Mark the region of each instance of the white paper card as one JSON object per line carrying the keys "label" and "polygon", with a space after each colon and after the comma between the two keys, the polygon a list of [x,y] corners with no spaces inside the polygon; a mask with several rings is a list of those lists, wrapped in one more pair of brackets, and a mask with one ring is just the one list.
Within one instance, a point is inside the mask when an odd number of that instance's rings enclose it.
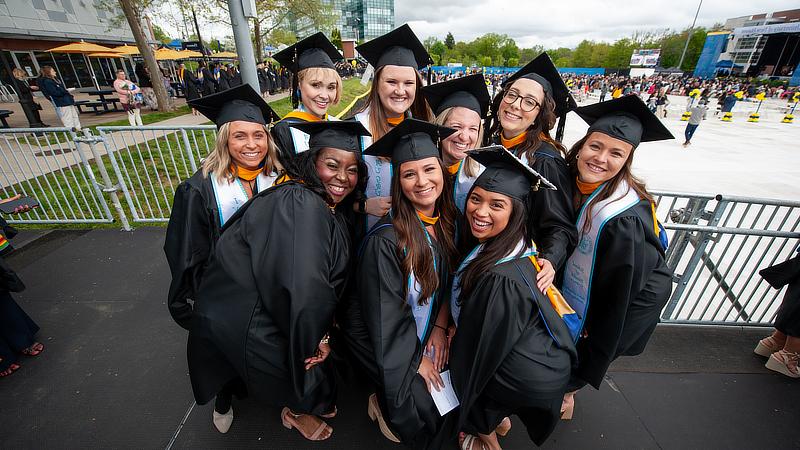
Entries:
{"label": "white paper card", "polygon": [[459,406],[459,401],[453,389],[450,377],[450,373],[448,369],[447,371],[441,373],[440,375],[445,386],[438,392],[434,386],[431,391],[431,395],[441,416],[443,416],[458,406]]}

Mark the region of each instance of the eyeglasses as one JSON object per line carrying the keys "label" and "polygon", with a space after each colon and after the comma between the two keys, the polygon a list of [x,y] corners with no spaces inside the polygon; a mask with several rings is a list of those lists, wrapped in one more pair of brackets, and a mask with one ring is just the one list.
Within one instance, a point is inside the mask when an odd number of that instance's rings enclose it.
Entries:
{"label": "eyeglasses", "polygon": [[535,98],[531,97],[524,97],[519,94],[516,90],[510,90],[503,96],[503,101],[508,104],[513,104],[519,99],[521,99],[520,106],[521,109],[526,112],[530,112],[540,106],[540,104]]}

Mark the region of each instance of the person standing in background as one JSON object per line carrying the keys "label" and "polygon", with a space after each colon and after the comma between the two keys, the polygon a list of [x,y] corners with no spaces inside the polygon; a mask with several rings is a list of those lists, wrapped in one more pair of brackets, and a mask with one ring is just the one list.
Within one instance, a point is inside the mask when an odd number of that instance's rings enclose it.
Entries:
{"label": "person standing in background", "polygon": [[41,120],[39,113],[42,106],[34,101],[32,91],[40,89],[36,86],[30,86],[25,77],[25,72],[17,67],[12,70],[14,86],[18,94],[19,102],[28,121],[30,127],[34,128],[41,127],[48,127]]}
{"label": "person standing in background", "polygon": [[705,119],[708,108],[705,99],[701,99],[696,105],[689,109],[691,115],[685,129],[685,142],[683,143],[683,147],[688,147],[691,143],[691,139],[699,124]]}
{"label": "person standing in background", "polygon": [[73,128],[80,131],[81,127],[78,115],[78,111],[75,105],[74,97],[66,89],[60,81],[56,79],[56,73],[52,66],[42,66],[40,76],[37,84],[44,96],[52,102],[55,108],[56,112],[64,127]]}
{"label": "person standing in background", "polygon": [[131,126],[143,126],[140,110],[142,103],[142,98],[141,89],[137,87],[134,83],[126,79],[126,74],[124,70],[120,69],[116,72],[116,78],[113,85],[123,110],[127,112],[129,122]]}

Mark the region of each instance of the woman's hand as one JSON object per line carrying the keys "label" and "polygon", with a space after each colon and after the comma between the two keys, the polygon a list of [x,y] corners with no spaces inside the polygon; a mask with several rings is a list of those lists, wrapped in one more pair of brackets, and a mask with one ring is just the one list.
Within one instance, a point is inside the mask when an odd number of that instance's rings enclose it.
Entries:
{"label": "woman's hand", "polygon": [[419,367],[417,373],[424,379],[429,392],[431,392],[432,387],[439,391],[444,388],[444,384],[438,371],[436,370],[432,361],[429,357],[423,356]]}
{"label": "woman's hand", "polygon": [[425,349],[426,354],[433,355],[432,361],[437,372],[441,372],[448,360],[449,345],[445,330],[435,325],[434,327]]}
{"label": "woman's hand", "polygon": [[304,361],[305,365],[306,372],[316,365],[320,364],[326,360],[329,355],[331,350],[330,346],[327,341],[327,338],[323,338],[323,340],[319,343],[318,348],[316,354],[312,357],[308,358]]}
{"label": "woman's hand", "polygon": [[365,203],[365,212],[368,214],[379,217],[383,217],[387,213],[391,207],[391,197],[373,197],[367,199]]}
{"label": "woman's hand", "polygon": [[555,270],[552,264],[548,260],[540,258],[537,258],[537,262],[539,263],[541,269],[537,276],[537,286],[542,293],[546,293],[547,289],[552,285],[555,277]]}

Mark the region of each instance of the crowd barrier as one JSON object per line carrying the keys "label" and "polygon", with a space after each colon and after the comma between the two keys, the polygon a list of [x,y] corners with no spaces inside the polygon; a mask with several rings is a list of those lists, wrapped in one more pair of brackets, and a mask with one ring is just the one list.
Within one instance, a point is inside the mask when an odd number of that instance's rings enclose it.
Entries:
{"label": "crowd barrier", "polygon": [[[11,218],[16,223],[47,224],[81,224],[118,223],[123,230],[130,231],[133,224],[154,224],[168,221],[174,192],[180,182],[193,174],[214,146],[217,131],[213,125],[193,126],[97,127],[97,135],[86,130],[80,133],[64,128],[0,129],[0,196],[7,197],[19,193],[37,198],[42,207]],[[772,322],[785,290],[773,290],[757,273],[760,269],[786,259],[796,251],[800,237],[800,202],[792,201],[677,192],[653,192],[657,199],[657,215],[667,230],[670,240],[666,262],[674,272],[674,290],[661,316],[666,323],[766,325]]]}

